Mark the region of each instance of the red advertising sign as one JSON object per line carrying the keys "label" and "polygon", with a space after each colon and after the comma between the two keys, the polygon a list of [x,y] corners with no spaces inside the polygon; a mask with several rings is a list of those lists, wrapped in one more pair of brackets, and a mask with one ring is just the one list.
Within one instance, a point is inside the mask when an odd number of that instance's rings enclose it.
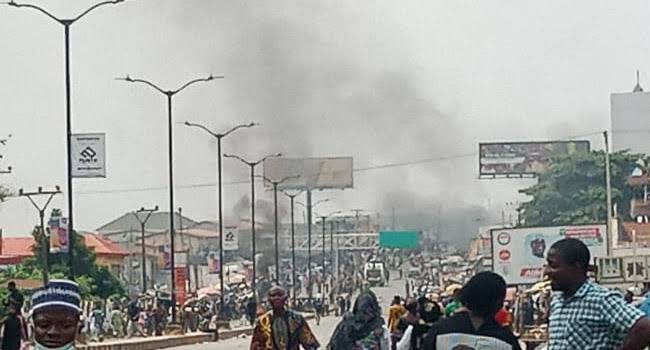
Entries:
{"label": "red advertising sign", "polygon": [[176,302],[181,305],[184,304],[187,298],[186,289],[186,283],[188,275],[187,268],[185,267],[176,267],[174,271],[175,271],[175,284]]}

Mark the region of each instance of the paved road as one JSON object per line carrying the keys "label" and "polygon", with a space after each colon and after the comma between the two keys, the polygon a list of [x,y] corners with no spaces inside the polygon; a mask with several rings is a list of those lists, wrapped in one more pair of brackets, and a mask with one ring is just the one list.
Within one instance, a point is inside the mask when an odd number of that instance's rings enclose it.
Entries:
{"label": "paved road", "polygon": [[[250,337],[233,339],[221,341],[217,343],[209,343],[173,348],[177,350],[210,350],[214,349],[225,350],[234,350],[249,349],[250,345]],[[379,287],[373,289],[379,298],[383,311],[387,309],[394,295],[405,295],[404,280],[395,280],[387,287]],[[327,344],[334,329],[340,320],[340,317],[324,317],[318,327],[313,320],[308,321],[312,329],[323,347]]]}

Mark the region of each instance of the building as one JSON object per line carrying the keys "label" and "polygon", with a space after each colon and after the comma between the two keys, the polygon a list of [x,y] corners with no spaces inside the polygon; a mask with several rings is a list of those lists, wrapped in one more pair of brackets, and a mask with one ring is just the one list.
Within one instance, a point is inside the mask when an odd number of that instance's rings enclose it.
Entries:
{"label": "building", "polygon": [[[124,272],[125,258],[129,253],[115,243],[103,236],[91,233],[82,233],[83,240],[87,247],[96,254],[96,263],[100,266],[106,266],[117,276],[122,276]],[[13,265],[21,263],[26,259],[33,256],[33,248],[35,244],[34,237],[2,237],[0,248],[0,265]]]}
{"label": "building", "polygon": [[622,93],[613,93],[610,98],[611,106],[611,146],[613,151],[619,151],[628,149],[635,153],[639,153],[650,154],[650,92],[644,92],[638,80],[638,71],[637,73],[637,83],[632,92]]}

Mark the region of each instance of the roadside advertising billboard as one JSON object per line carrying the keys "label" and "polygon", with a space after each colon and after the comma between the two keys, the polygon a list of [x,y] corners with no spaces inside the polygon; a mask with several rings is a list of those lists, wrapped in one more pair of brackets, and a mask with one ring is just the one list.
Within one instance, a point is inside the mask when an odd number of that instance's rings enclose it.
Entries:
{"label": "roadside advertising billboard", "polygon": [[[277,187],[281,190],[293,189],[302,190],[344,189],[353,187],[353,157],[333,157],[331,158],[270,158],[264,161],[263,170],[265,177],[275,181],[287,180]],[[265,186],[270,186],[269,182],[265,181]]]}
{"label": "roadside advertising billboard", "polygon": [[564,238],[576,238],[584,242],[589,248],[593,262],[595,257],[607,257],[606,225],[582,225],[580,226],[538,227],[510,229],[495,229],[491,231],[492,253],[493,258],[492,268],[493,272],[501,274],[509,285],[533,284],[543,279],[543,269],[548,251],[553,243]]}
{"label": "roadside advertising billboard", "polygon": [[548,169],[551,158],[557,156],[590,151],[590,141],[552,141],[548,142],[513,142],[479,143],[479,176],[484,178],[489,177],[532,177]]}

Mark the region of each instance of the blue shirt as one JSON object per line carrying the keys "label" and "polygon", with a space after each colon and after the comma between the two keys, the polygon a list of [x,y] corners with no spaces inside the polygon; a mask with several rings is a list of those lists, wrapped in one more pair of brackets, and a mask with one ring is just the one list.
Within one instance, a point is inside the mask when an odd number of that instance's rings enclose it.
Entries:
{"label": "blue shirt", "polygon": [[549,343],[548,350],[573,350],[577,349],[602,350],[616,349],[622,345],[627,334],[637,321],[645,316],[640,310],[626,303],[621,295],[591,282],[587,281],[578,289],[574,295],[566,298],[561,293],[554,295],[551,304],[549,323]]}
{"label": "blue shirt", "polygon": [[650,295],[647,295],[643,301],[638,307],[642,312],[644,312],[647,317],[650,317]]}

